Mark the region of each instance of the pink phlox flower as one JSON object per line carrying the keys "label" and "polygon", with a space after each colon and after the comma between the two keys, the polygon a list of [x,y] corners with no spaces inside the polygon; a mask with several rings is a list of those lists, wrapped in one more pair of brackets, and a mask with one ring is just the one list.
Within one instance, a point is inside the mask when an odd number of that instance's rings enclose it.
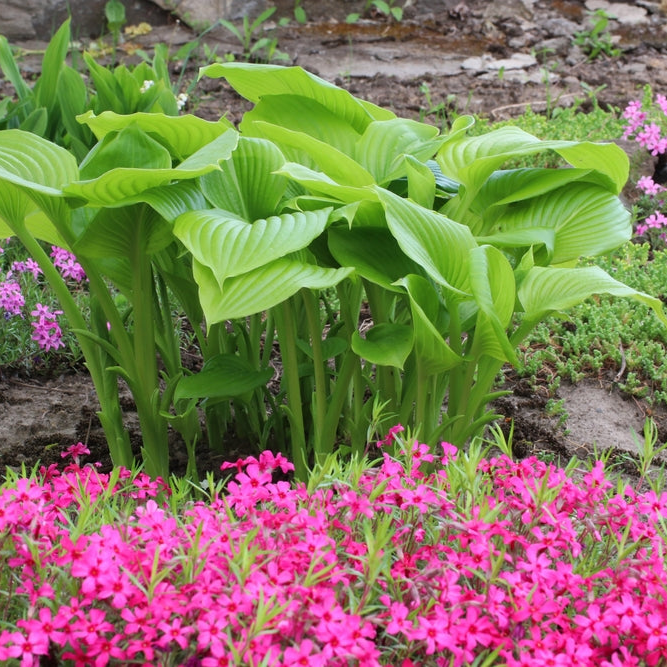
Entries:
{"label": "pink phlox flower", "polygon": [[328,664],[325,656],[320,652],[316,650],[313,642],[309,639],[303,639],[300,643],[298,647],[287,647],[284,652],[282,664],[286,666],[291,665],[309,667],[323,667]]}
{"label": "pink phlox flower", "polygon": [[25,304],[25,299],[22,294],[20,286],[16,281],[8,280],[0,283],[0,307],[6,312],[6,316],[21,315],[21,310]]}
{"label": "pink phlox flower", "polygon": [[433,454],[430,453],[430,449],[428,445],[420,443],[415,441],[412,446],[412,462],[414,467],[418,467],[422,461],[427,462],[433,462],[435,458]]}
{"label": "pink phlox flower", "polygon": [[658,211],[649,216],[645,219],[645,223],[648,228],[657,229],[661,228],[667,225],[667,217]]}
{"label": "pink phlox flower", "polygon": [[286,474],[291,471],[295,470],[295,466],[285,457],[281,453],[275,454],[269,450],[265,450],[260,453],[259,460],[259,467],[262,472],[271,471],[275,470],[279,468],[282,472]]}
{"label": "pink phlox flower", "polygon": [[654,182],[650,176],[641,176],[636,183],[636,187],[640,190],[649,195],[656,195],[660,192],[664,190],[665,188],[659,184]]}
{"label": "pink phlox flower", "polygon": [[396,602],[391,602],[389,596],[384,596],[384,600],[381,598],[384,604],[388,604],[389,608],[387,615],[389,621],[384,630],[389,634],[396,635],[399,633],[406,635],[411,635],[414,628],[414,623],[408,617],[410,611],[404,603]]}
{"label": "pink phlox flower", "polygon": [[53,263],[64,278],[70,278],[78,282],[82,282],[86,277],[85,272],[81,266],[76,260],[75,255],[62,248],[52,245],[50,255],[53,259]]}
{"label": "pink phlox flower", "polygon": [[177,617],[167,621],[158,622],[157,629],[164,634],[158,640],[158,645],[162,647],[167,647],[173,642],[185,650],[189,643],[189,637],[193,631],[192,627],[183,624],[183,618]]}
{"label": "pink phlox flower", "polygon": [[390,428],[387,434],[384,438],[377,442],[377,447],[381,448],[381,447],[390,445],[399,439],[398,434],[405,430],[402,425],[398,424]]}
{"label": "pink phlox flower", "polygon": [[337,504],[337,509],[346,509],[345,518],[349,521],[354,521],[360,514],[370,519],[374,517],[374,510],[372,505],[367,496],[361,495],[355,491],[349,490],[340,495],[340,499]]}
{"label": "pink phlox flower", "polygon": [[647,224],[637,224],[635,231],[637,236],[643,236],[647,233],[649,228]]}
{"label": "pink phlox flower", "polygon": [[661,136],[661,127],[655,123],[650,123],[643,126],[643,128],[637,135],[635,140],[642,146],[649,150],[653,150],[659,143]]}
{"label": "pink phlox flower", "polygon": [[642,104],[641,100],[634,100],[629,102],[624,111],[622,115],[624,119],[631,120],[639,120],[639,122],[643,122],[646,117],[646,113],[642,111]]}
{"label": "pink phlox flower", "polygon": [[75,463],[79,464],[81,456],[88,455],[90,454],[90,451],[83,443],[79,442],[72,445],[60,454],[62,458],[71,457]]}
{"label": "pink phlox flower", "polygon": [[31,315],[37,319],[30,324],[35,330],[31,338],[37,342],[40,347],[46,351],[53,349],[57,349],[64,346],[62,339],[62,332],[56,318],[63,312],[59,310],[52,311],[47,307],[40,303],[36,303],[35,310],[31,311]]}

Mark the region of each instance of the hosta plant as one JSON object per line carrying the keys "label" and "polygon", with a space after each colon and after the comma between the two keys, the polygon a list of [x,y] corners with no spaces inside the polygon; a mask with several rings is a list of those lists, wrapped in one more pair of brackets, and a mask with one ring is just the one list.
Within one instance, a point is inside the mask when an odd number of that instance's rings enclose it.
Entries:
{"label": "hosta plant", "polygon": [[[627,177],[628,159],[615,145],[540,140],[516,128],[503,128],[474,138],[466,135],[473,119],[461,117],[448,135],[363,101],[301,69],[231,63],[205,68],[207,76],[224,76],[238,92],[256,104],[236,128],[195,118],[149,114],[85,113],[76,119],[99,140],[79,164],[66,150],[22,130],[0,132],[1,233],[18,235],[54,286],[81,344],[99,393],[113,460],[126,465],[132,458],[118,403],[117,376],[128,382],[140,414],[146,469],[152,475],[167,475],[167,424],[179,429],[191,449],[200,437],[197,406],[205,411],[209,444],[220,448],[229,425],[240,425],[262,448],[271,442],[291,454],[298,476],[305,477],[309,465],[330,453],[337,442],[360,453],[370,427],[393,414],[431,442],[442,436],[460,446],[494,418],[487,411],[498,369],[515,359],[515,347],[541,319],[601,292],[647,302],[666,323],[659,300],[621,284],[596,267],[574,268],[578,257],[609,252],[630,237],[629,215],[617,197]],[[90,280],[91,319],[84,321],[37,239],[74,251]],[[189,319],[207,363],[194,377],[182,370],[168,304],[170,292]],[[509,160],[552,150],[570,167],[558,169],[502,169]],[[266,390],[274,365],[274,340],[278,343],[281,371],[279,393]]]}

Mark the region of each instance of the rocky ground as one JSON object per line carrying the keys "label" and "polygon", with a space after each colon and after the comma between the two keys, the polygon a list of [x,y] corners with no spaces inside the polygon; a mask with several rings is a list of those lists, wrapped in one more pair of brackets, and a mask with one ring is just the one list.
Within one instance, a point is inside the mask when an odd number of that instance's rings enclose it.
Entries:
{"label": "rocky ground", "polygon": [[[345,23],[345,16],[364,7],[360,0],[303,1],[309,22],[280,27],[275,23],[263,24],[261,34],[273,38],[290,63],[297,64],[377,104],[393,109],[397,114],[445,125],[452,112],[484,113],[494,121],[522,113],[528,104],[535,111],[577,103],[585,109],[594,95],[600,104],[620,108],[639,95],[647,82],[658,92],[667,90],[667,3],[638,0],[632,3],[585,0],[407,0],[402,22],[390,21],[376,13],[367,13],[354,24]],[[508,386],[519,390],[496,405],[499,411],[515,420],[517,445],[523,454],[545,449],[557,457],[590,452],[594,445],[630,452],[635,448],[631,428],[640,434],[649,406],[619,395],[608,378],[594,378],[575,386],[561,386],[557,398],[563,398],[568,420],[564,425],[544,412],[547,397],[514,381],[508,372]],[[95,413],[95,396],[87,376],[80,373],[46,380],[3,376],[0,382],[0,465],[57,459],[57,450],[80,439],[97,448],[92,457],[100,458],[105,448]],[[198,37],[188,26],[144,0],[131,3],[133,18],[150,17],[152,32],[123,44],[129,54],[137,44],[146,50],[159,41],[169,44],[173,51]],[[211,119],[224,114],[237,121],[246,106],[221,80],[203,80],[191,89],[190,111]],[[607,26],[619,55],[589,60],[583,50],[572,43],[575,34],[590,30],[590,13],[601,8],[614,18]],[[230,52],[241,58],[240,43],[220,27],[206,35],[207,46],[221,56]],[[42,42],[33,40],[17,44],[25,50],[21,65],[27,77],[38,69]],[[275,18],[293,16],[294,0],[277,0]],[[197,62],[174,63],[175,76],[185,67],[184,83],[192,80]],[[128,429],[137,430],[128,397]],[[0,95],[12,94],[11,87],[0,80]],[[661,424],[667,421],[660,412],[652,412]],[[175,446],[175,467],[183,457]]]}

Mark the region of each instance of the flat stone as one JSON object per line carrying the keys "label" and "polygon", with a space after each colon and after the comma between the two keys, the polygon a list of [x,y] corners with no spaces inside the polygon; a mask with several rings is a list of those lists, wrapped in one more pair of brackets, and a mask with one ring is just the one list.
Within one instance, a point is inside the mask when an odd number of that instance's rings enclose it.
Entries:
{"label": "flat stone", "polygon": [[[626,25],[638,25],[648,22],[647,10],[639,6],[622,3],[612,3],[607,0],[586,0],[585,7],[591,11],[602,10],[620,23]],[[593,16],[592,20],[595,20]]]}

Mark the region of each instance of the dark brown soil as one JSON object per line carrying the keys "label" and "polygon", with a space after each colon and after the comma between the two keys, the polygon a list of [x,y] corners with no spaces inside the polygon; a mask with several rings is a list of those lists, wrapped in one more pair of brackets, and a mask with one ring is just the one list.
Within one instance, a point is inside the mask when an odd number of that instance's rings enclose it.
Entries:
{"label": "dark brown soil", "polygon": [[[481,0],[413,0],[400,24],[370,13],[355,25],[345,24],[345,16],[360,4],[333,0],[304,2],[309,23],[281,28],[266,26],[290,60],[370,101],[395,111],[399,115],[444,125],[453,112],[486,113],[494,120],[522,113],[529,103],[536,112],[550,105],[589,100],[588,91],[595,91],[599,104],[620,107],[639,95],[642,84],[651,83],[656,91],[664,91],[667,81],[667,18],[656,2],[636,2],[649,9],[650,23],[642,26],[612,25],[622,56],[591,61],[571,45],[571,38],[557,40],[543,28],[559,19],[581,24],[586,17],[584,3],[576,0],[516,0],[504,3]],[[589,455],[595,447],[616,449],[619,457],[636,449],[631,431],[641,432],[648,405],[622,397],[611,384],[597,378],[574,386],[561,386],[555,398],[562,398],[569,417],[564,425],[544,411],[547,397],[508,373],[508,387],[516,393],[495,403],[498,411],[505,416],[505,430],[513,418],[517,456],[550,451],[561,462],[573,455]],[[76,441],[86,442],[92,451],[91,458],[109,464],[104,439],[96,415],[96,399],[89,378],[81,371],[51,379],[20,378],[5,374],[0,382],[0,465],[21,466],[60,461],[60,450]],[[226,115],[236,122],[248,106],[221,80],[202,80],[193,90],[190,110],[208,119]],[[148,50],[156,42],[166,42],[176,49],[196,36],[173,17],[163,15],[151,33],[139,39],[138,45]],[[476,56],[491,60],[511,59],[517,53],[538,55],[537,65],[504,71],[462,68],[463,59]],[[207,43],[220,54],[239,53],[239,45],[221,28],[207,36]],[[138,448],[141,439],[129,395],[126,399],[128,428]],[[176,472],[184,468],[183,448],[174,440],[171,466]],[[185,67],[184,81],[192,80],[196,63],[174,63],[176,76]],[[294,0],[277,0],[278,16],[291,16]],[[216,468],[220,461],[201,449],[202,470]],[[27,75],[37,69],[40,57],[26,56],[21,63]],[[235,458],[247,449],[230,441],[227,458]],[[0,80],[0,94],[11,94],[11,87]],[[38,48],[44,44],[30,44],[23,47]],[[664,415],[653,414],[663,424]],[[505,4],[505,14],[496,11]]]}

